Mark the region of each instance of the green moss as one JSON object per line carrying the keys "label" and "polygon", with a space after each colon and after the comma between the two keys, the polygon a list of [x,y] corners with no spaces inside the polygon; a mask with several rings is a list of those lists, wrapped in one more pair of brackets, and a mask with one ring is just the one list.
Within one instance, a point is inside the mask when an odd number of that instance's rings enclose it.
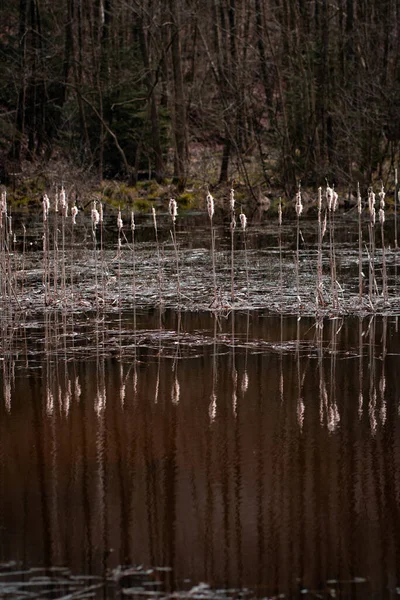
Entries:
{"label": "green moss", "polygon": [[193,208],[194,204],[195,204],[196,196],[193,192],[186,192],[177,197],[178,206],[183,210],[186,210],[190,208]]}

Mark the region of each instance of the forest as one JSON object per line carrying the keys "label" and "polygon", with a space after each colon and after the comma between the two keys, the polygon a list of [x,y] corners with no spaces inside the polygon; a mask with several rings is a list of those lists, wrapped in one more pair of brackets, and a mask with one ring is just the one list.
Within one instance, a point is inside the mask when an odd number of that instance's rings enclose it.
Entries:
{"label": "forest", "polygon": [[400,136],[400,60],[399,3],[395,0],[125,0],[4,0],[0,4],[1,31],[0,42],[0,182],[9,185],[13,175],[23,173],[24,165],[39,164],[43,170],[51,161],[64,160],[99,180],[116,179],[133,186],[141,179],[153,179],[160,184],[168,178],[182,191],[193,178],[214,186],[238,180],[253,191],[277,188],[290,197],[301,180],[303,186],[313,187],[329,183],[348,189],[382,179],[386,183],[397,162]]}

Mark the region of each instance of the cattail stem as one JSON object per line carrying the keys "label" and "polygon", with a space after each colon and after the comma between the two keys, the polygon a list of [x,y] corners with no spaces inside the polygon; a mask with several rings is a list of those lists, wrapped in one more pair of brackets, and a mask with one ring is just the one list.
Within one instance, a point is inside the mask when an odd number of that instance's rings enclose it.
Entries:
{"label": "cattail stem", "polygon": [[154,207],[152,207],[152,212],[154,228],[157,254],[158,266],[158,277],[159,299],[160,307],[163,301],[162,288],[162,271],[161,258],[157,226],[156,212]]}
{"label": "cattail stem", "polygon": [[177,202],[173,199],[171,199],[169,205],[169,211],[171,215],[172,221],[172,231],[170,231],[171,236],[175,254],[176,267],[177,283],[178,300],[180,304],[181,298],[180,277],[179,260],[179,256],[177,243],[175,222],[177,214]]}
{"label": "cattail stem", "polygon": [[362,204],[360,188],[358,183],[357,190],[357,197],[358,219],[358,241],[359,245],[358,249],[359,281],[359,301],[360,307],[362,306],[363,296],[363,283],[362,260]]}
{"label": "cattail stem", "polygon": [[214,199],[208,191],[207,198],[207,208],[210,221],[211,237],[211,244],[212,266],[213,279],[214,291],[214,303],[218,302],[217,301],[217,287],[216,274],[215,251],[215,233],[213,225],[214,205]]}

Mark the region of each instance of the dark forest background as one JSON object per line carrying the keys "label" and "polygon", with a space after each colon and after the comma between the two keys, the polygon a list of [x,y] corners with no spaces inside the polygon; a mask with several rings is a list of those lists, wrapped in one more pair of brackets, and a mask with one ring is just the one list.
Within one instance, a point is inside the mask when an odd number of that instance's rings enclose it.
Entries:
{"label": "dark forest background", "polygon": [[395,163],[400,141],[400,6],[397,0],[116,0],[0,0],[0,156],[3,182],[25,161],[45,163],[63,156],[100,178],[120,178],[132,184],[144,174],[160,182],[171,176],[182,189],[201,156],[214,157],[215,183],[228,181],[234,173],[250,185],[254,172],[248,165],[257,164],[258,185],[280,186],[291,194],[300,179],[303,185],[316,186],[326,180],[342,185],[384,177]]}

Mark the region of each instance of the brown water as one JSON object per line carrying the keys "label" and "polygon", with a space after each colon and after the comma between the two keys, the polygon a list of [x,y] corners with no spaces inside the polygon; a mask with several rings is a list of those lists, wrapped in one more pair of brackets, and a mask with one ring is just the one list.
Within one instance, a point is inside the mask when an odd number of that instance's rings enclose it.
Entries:
{"label": "brown water", "polygon": [[155,310],[138,314],[138,330],[135,335],[127,317],[97,330],[97,344],[88,348],[85,360],[78,360],[62,343],[54,350],[50,340],[63,333],[52,324],[38,328],[35,345],[30,337],[17,353],[3,356],[0,382],[3,395],[0,411],[0,561],[14,560],[23,567],[65,565],[78,574],[100,574],[121,564],[171,568],[162,572],[166,590],[185,589],[204,581],[214,587],[249,588],[261,597],[281,593],[288,597],[308,589],[361,598],[394,596],[400,579],[400,380],[398,376],[400,344],[396,317],[347,318],[322,321],[271,316],[263,312],[233,313],[217,318],[211,313],[159,313]]}

